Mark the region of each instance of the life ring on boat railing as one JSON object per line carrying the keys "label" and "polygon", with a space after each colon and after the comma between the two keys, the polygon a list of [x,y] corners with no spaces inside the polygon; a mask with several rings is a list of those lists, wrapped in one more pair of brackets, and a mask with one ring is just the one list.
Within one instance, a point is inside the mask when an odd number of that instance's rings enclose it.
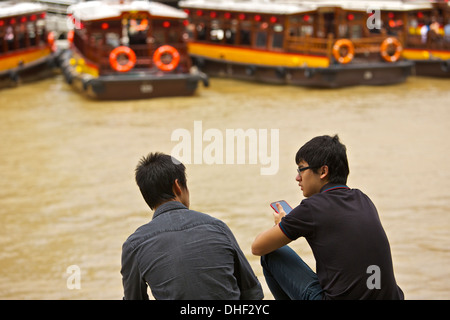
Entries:
{"label": "life ring on boat railing", "polygon": [[50,47],[52,51],[56,51],[55,36],[54,32],[52,31],[50,31],[47,35],[47,42]]}
{"label": "life ring on boat railing", "polygon": [[[153,61],[158,68],[163,71],[171,71],[175,69],[178,65],[180,60],[180,55],[178,51],[173,47],[168,45],[166,45],[159,47],[155,52],[153,57]],[[171,62],[167,64],[163,62],[161,58],[164,54],[168,54],[171,55]]]}
{"label": "life ring on boat railing", "polygon": [[[402,50],[403,50],[402,46],[400,42],[397,38],[391,37],[387,37],[382,43],[380,48],[380,52],[383,59],[388,62],[394,62],[398,61],[401,55]],[[395,51],[391,56],[388,52],[391,45],[395,47]]]}
{"label": "life ring on boat railing", "polygon": [[[136,56],[133,50],[128,47],[124,46],[119,46],[111,51],[109,58],[110,64],[113,69],[120,72],[126,72],[132,69],[134,66],[136,62]],[[118,62],[118,56],[120,55],[123,54],[127,56],[128,60],[127,64],[122,64]]]}
{"label": "life ring on boat railing", "polygon": [[67,40],[70,44],[73,43],[74,37],[74,30],[69,30],[67,33]]}
{"label": "life ring on boat railing", "polygon": [[[335,43],[332,49],[332,51],[333,55],[338,62],[342,64],[346,64],[353,60],[354,54],[354,46],[352,42],[348,39],[340,39],[335,42]],[[347,49],[347,54],[344,56],[341,55],[341,49],[344,47],[348,48]]]}

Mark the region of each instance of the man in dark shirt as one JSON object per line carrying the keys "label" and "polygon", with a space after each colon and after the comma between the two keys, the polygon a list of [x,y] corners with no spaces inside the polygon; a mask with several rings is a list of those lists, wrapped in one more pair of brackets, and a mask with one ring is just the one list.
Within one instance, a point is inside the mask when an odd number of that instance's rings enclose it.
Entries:
{"label": "man in dark shirt", "polygon": [[[403,292],[397,285],[394,274],[389,242],[380,221],[376,208],[370,199],[361,191],[347,187],[346,183],[349,170],[345,146],[341,144],[337,135],[333,137],[325,136],[317,137],[308,142],[298,151],[295,159],[298,166],[296,179],[306,198],[287,215],[283,210],[281,205],[277,205],[280,214],[274,212],[275,226],[259,235],[252,244],[252,253],[262,256],[261,261],[268,286],[276,299],[404,299]],[[311,247],[316,263],[317,274],[312,271],[295,252],[285,245],[300,237],[305,237]]]}
{"label": "man in dark shirt", "polygon": [[136,169],[136,181],[145,200],[152,210],[156,209],[152,220],[139,228],[127,239],[122,248],[122,272],[124,292],[124,299],[148,299],[147,288],[148,284],[155,299],[263,299],[261,286],[231,231],[224,222],[203,213],[189,210],[189,191],[186,183],[185,166],[170,156],[159,153],[149,155],[141,160]]}

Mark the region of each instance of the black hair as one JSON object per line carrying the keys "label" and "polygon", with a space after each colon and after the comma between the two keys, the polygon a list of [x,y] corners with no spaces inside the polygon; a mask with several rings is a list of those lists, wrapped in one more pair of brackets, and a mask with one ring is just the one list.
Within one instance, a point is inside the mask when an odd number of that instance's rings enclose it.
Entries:
{"label": "black hair", "polygon": [[155,153],[151,153],[141,159],[138,164],[135,171],[135,176],[136,182],[140,189],[143,198],[152,210],[157,206],[167,201],[174,199],[175,195],[172,188],[177,178],[181,188],[186,188],[186,179],[185,166],[180,162],[171,156],[157,152]]}
{"label": "black hair", "polygon": [[332,137],[325,135],[323,136],[319,136],[312,139],[300,148],[297,153],[295,159],[297,166],[303,159],[317,173],[319,168],[324,165],[328,165],[329,175],[329,182],[332,183],[346,184],[349,173],[349,168],[345,145],[340,142],[338,135]]}

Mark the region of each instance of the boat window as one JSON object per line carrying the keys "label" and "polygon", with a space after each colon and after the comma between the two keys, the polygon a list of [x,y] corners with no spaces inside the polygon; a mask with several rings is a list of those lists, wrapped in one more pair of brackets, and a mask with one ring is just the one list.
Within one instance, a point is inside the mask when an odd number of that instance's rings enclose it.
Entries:
{"label": "boat window", "polygon": [[179,32],[178,28],[172,28],[168,30],[168,38],[167,42],[170,43],[176,43],[180,41],[180,37],[181,33]]}
{"label": "boat window", "polygon": [[165,35],[163,30],[161,29],[154,29],[153,33],[153,37],[152,41],[154,45],[155,49],[156,48],[166,43],[165,39]]}
{"label": "boat window", "polygon": [[111,32],[107,33],[106,33],[105,37],[106,45],[110,47],[115,48],[119,46],[120,46],[120,39],[118,34]]}
{"label": "boat window", "polygon": [[262,22],[264,23],[259,23],[258,27],[257,25],[256,42],[256,47],[265,48],[267,47],[267,42],[268,26],[269,26],[267,22]]}
{"label": "boat window", "polygon": [[12,26],[8,26],[6,29],[5,35],[5,39],[7,44],[7,51],[14,50],[14,31]]}
{"label": "boat window", "polygon": [[314,18],[311,14],[306,14],[301,16],[295,17],[290,17],[289,31],[289,35],[292,36],[296,37],[307,36],[312,36],[314,32],[313,21],[314,23]]}
{"label": "boat window", "polygon": [[20,24],[16,29],[18,39],[19,49],[22,49],[26,47],[27,46],[26,41],[27,32],[25,24]]}
{"label": "boat window", "polygon": [[196,38],[194,37],[195,31],[195,25],[193,23],[189,23],[186,27],[185,29],[187,38],[185,40],[192,39]]}
{"label": "boat window", "polygon": [[35,24],[32,22],[28,22],[27,25],[27,30],[29,41],[31,46],[35,46],[36,44],[36,31]]}
{"label": "boat window", "polygon": [[347,38],[348,36],[348,32],[349,34],[348,29],[349,29],[348,25],[342,24],[340,24],[338,28],[338,33],[339,31],[338,37],[341,38]]}
{"label": "boat window", "polygon": [[45,40],[44,36],[46,32],[45,31],[45,20],[38,20],[36,24],[36,31],[37,39],[38,39],[36,44],[38,45],[41,42],[45,42]]}
{"label": "boat window", "polygon": [[301,31],[302,35],[308,36],[312,36],[314,31],[314,29],[312,25],[304,25],[301,27]]}
{"label": "boat window", "polygon": [[363,36],[362,27],[359,25],[353,25],[351,28],[351,33],[350,38],[361,38]]}
{"label": "boat window", "polygon": [[273,27],[273,36],[272,47],[275,48],[283,48],[283,43],[284,35],[283,33],[284,29],[282,24],[275,24]]}
{"label": "boat window", "polygon": [[241,22],[240,39],[240,44],[243,45],[251,45],[251,29],[252,23],[249,21],[243,21]]}
{"label": "boat window", "polygon": [[129,43],[130,45],[141,44],[146,44],[147,33],[148,27],[148,20],[146,19],[130,19],[129,18],[127,28],[128,26],[128,33]]}
{"label": "boat window", "polygon": [[238,21],[235,19],[228,23],[227,24],[224,29],[225,43],[228,44],[235,44],[236,40],[236,36],[238,24]]}
{"label": "boat window", "polygon": [[203,23],[199,23],[196,28],[197,36],[197,40],[208,40],[207,37],[207,28],[205,24]]}
{"label": "boat window", "polygon": [[225,38],[224,31],[221,25],[221,21],[219,20],[212,20],[211,23],[210,37],[210,41],[215,42],[223,42],[221,41]]}
{"label": "boat window", "polygon": [[339,28],[339,37],[344,38],[361,38],[363,35],[363,31],[361,26],[359,25],[340,25]]}

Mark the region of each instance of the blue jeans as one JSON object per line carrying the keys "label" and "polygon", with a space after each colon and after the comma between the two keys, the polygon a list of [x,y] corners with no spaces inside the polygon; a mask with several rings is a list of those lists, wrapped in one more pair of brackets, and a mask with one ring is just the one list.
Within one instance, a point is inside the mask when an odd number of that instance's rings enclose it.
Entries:
{"label": "blue jeans", "polygon": [[273,295],[276,300],[318,300],[322,299],[322,289],[319,283],[317,276],[301,258],[288,246],[284,246],[266,255],[261,257],[261,263],[266,281]]}

